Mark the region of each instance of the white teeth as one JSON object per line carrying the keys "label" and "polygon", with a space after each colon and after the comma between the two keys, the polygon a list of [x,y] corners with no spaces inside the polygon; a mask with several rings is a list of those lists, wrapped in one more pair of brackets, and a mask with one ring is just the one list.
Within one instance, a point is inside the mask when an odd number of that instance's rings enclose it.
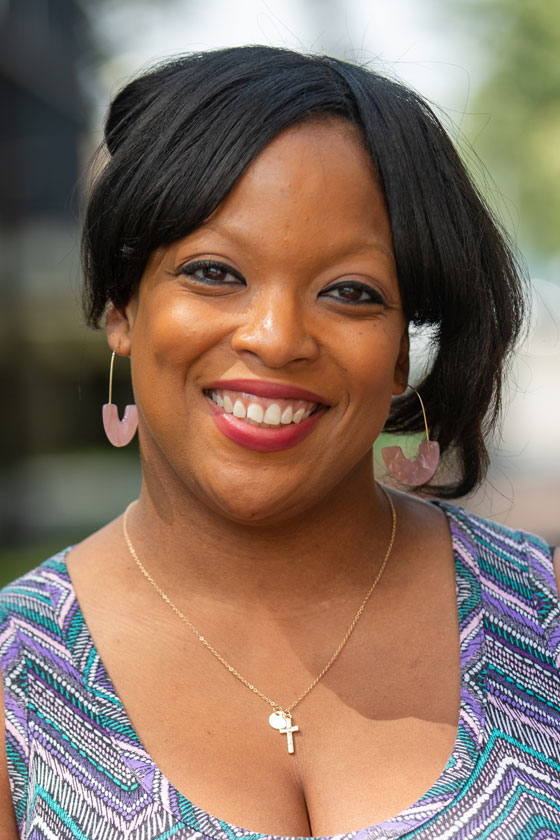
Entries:
{"label": "white teeth", "polygon": [[282,424],[288,424],[292,422],[293,415],[293,411],[290,405],[283,412],[281,416],[280,420]]}
{"label": "white teeth", "polygon": [[264,414],[264,423],[271,425],[279,425],[281,420],[281,408],[276,404],[274,403],[269,406]]}
{"label": "white teeth", "polygon": [[[235,394],[213,391],[209,391],[208,395],[216,405],[223,409],[226,413],[233,414],[236,418],[243,419],[249,424],[258,425],[265,425],[271,427],[293,423],[298,424],[309,417],[317,406],[308,402],[302,407],[299,400],[300,407],[296,409],[294,405],[286,405],[287,400],[282,400],[277,403],[267,399],[259,401],[258,397],[252,396],[253,401],[249,402],[250,395],[245,394],[236,399]],[[295,405],[299,404],[296,400]]]}
{"label": "white teeth", "polygon": [[[263,421],[264,412],[263,408],[259,404],[251,403],[247,409],[246,416],[250,419],[257,423],[262,423]],[[238,416],[243,416],[241,415],[235,415]],[[234,411],[235,414],[235,408]]]}

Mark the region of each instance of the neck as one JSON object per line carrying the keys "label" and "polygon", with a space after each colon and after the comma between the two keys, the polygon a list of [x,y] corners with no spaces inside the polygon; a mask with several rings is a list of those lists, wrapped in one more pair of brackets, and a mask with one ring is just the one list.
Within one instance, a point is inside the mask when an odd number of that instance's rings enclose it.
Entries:
{"label": "neck", "polygon": [[160,483],[145,480],[139,500],[129,513],[128,524],[131,538],[140,559],[164,589],[176,592],[188,591],[189,596],[207,597],[246,608],[249,604],[274,605],[289,603],[291,609],[309,609],[312,604],[322,605],[333,598],[348,599],[367,589],[385,555],[391,532],[391,512],[386,498],[374,480],[369,458],[329,494],[312,507],[281,522],[248,525],[234,522],[205,505],[192,493],[163,492]]}

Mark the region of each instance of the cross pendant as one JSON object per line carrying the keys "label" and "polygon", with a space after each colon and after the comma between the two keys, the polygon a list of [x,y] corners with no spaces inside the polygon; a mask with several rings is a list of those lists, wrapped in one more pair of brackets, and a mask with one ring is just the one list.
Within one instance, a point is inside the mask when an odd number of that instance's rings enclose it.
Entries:
{"label": "cross pendant", "polygon": [[288,754],[294,754],[294,746],[293,733],[299,731],[299,727],[292,724],[292,718],[290,714],[280,710],[277,710],[270,715],[269,720],[270,725],[281,734],[285,734],[287,739]]}
{"label": "cross pendant", "polygon": [[291,716],[286,718],[285,727],[279,730],[280,734],[285,734],[287,737],[288,754],[294,754],[294,749],[293,732],[299,731],[299,727],[296,725],[292,725],[292,721]]}

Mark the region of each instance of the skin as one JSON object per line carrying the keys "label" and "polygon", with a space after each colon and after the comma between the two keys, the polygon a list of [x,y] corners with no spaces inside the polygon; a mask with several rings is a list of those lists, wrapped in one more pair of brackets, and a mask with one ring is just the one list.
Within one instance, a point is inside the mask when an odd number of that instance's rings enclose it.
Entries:
{"label": "skin", "polygon": [[[389,505],[374,481],[371,446],[384,425],[392,396],[403,391],[408,375],[408,339],[398,286],[389,222],[373,169],[356,130],[340,120],[308,122],[281,134],[263,151],[209,221],[187,238],[153,253],[137,293],[123,310],[110,309],[107,327],[109,346],[131,360],[140,431],[143,483],[140,499],[129,516],[129,529],[137,552],[156,580],[220,652],[267,695],[287,706],[311,683],[337,647],[380,566],[390,535]],[[141,740],[171,783],[198,805],[221,818],[256,831],[287,835],[327,835],[369,826],[398,813],[424,793],[444,769],[455,739],[459,708],[459,652],[452,551],[446,519],[438,509],[403,494],[393,494],[399,526],[390,562],[349,643],[328,673],[293,713],[300,730],[294,756],[288,756],[284,738],[266,724],[270,708],[227,672],[162,601],[139,572],[124,543],[120,517],[71,551],[68,568],[93,638]],[[310,435],[293,449],[271,453],[254,452],[225,438],[214,425],[204,389],[213,380],[236,377],[287,383],[318,392],[330,406]],[[228,264],[235,276],[188,270],[183,268],[202,258]]]}

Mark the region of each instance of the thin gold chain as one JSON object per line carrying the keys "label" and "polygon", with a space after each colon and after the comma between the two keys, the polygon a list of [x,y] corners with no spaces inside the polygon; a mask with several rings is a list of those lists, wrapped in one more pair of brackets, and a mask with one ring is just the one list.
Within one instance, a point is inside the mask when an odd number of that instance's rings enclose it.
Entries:
{"label": "thin gold chain", "polygon": [[345,646],[363,613],[370,598],[381,578],[391,554],[396,533],[397,519],[395,508],[389,493],[383,486],[379,485],[385,496],[391,509],[392,525],[390,538],[383,561],[375,578],[358,609],[343,638],[327,663],[306,689],[289,706],[284,708],[267,696],[240,674],[213,646],[198,630],[184,613],[176,606],[153,578],[140,560],[129,535],[128,526],[128,514],[136,502],[132,502],[126,509],[123,519],[123,533],[127,546],[139,569],[163,600],[173,611],[189,628],[197,638],[231,674],[250,690],[274,709],[284,713],[289,716],[295,708],[312,690],[325,675],[334,663]]}

